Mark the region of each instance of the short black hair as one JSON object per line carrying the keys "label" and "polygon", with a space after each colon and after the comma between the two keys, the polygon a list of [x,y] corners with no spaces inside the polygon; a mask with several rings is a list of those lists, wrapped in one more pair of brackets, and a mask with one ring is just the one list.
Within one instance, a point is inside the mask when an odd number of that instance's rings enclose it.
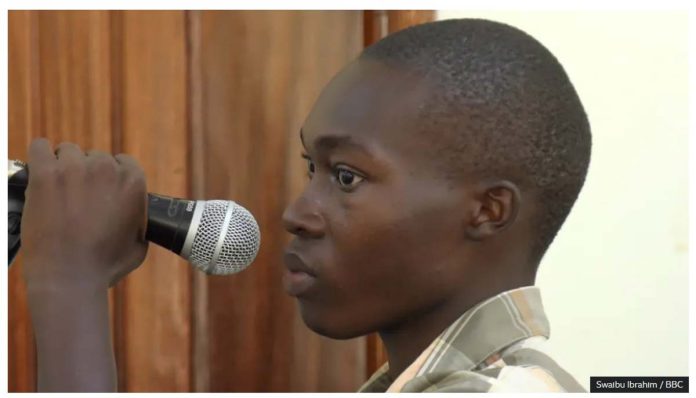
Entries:
{"label": "short black hair", "polygon": [[580,100],[564,69],[550,51],[528,34],[509,25],[481,19],[452,19],[416,25],[388,36],[365,49],[358,59],[373,60],[423,75],[435,88],[419,113],[419,131],[433,143],[433,155],[439,170],[449,179],[458,179],[471,174],[487,178],[503,178],[514,182],[524,192],[534,192],[538,197],[536,234],[533,239],[529,260],[538,264],[568,215],[584,183],[590,159],[591,137],[589,122]]}

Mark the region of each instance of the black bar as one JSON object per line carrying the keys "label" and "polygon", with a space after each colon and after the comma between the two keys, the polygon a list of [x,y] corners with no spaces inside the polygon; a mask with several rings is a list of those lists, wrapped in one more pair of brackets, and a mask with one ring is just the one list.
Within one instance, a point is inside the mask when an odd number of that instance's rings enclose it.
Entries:
{"label": "black bar", "polygon": [[671,392],[688,393],[689,382],[687,377],[612,377],[590,377],[590,392],[637,392],[641,393],[654,392]]}

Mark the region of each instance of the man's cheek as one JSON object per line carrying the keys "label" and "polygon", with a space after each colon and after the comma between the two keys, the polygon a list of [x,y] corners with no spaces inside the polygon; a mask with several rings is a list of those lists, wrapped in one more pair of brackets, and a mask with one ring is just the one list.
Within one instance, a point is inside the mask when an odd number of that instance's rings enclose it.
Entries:
{"label": "man's cheek", "polygon": [[357,234],[345,245],[339,249],[344,255],[345,266],[340,268],[353,271],[353,276],[360,278],[364,284],[377,279],[381,285],[385,282],[382,278],[390,276],[395,265],[403,262],[402,257],[408,255],[409,248],[402,245],[403,238],[401,234],[402,230],[400,226],[394,224],[384,225],[375,224],[368,227],[361,233]]}

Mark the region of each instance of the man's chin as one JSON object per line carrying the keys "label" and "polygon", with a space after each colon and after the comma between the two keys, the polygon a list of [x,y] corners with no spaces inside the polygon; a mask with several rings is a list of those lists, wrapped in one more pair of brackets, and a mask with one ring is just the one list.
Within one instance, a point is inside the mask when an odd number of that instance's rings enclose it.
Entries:
{"label": "man's chin", "polygon": [[318,312],[308,308],[299,299],[298,301],[302,318],[306,326],[314,332],[325,337],[338,340],[343,340],[350,339],[362,336],[371,332],[364,332],[355,329],[355,325],[347,326],[351,324],[351,322],[344,322],[334,317],[321,316]]}

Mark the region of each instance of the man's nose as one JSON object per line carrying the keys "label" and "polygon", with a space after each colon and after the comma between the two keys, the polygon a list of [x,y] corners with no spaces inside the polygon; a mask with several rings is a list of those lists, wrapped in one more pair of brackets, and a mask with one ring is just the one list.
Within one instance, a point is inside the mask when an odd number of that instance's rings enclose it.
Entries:
{"label": "man's nose", "polygon": [[323,237],[325,230],[325,221],[319,210],[319,205],[304,195],[301,195],[298,199],[286,207],[282,217],[284,228],[289,232],[300,237],[311,238],[319,238]]}

